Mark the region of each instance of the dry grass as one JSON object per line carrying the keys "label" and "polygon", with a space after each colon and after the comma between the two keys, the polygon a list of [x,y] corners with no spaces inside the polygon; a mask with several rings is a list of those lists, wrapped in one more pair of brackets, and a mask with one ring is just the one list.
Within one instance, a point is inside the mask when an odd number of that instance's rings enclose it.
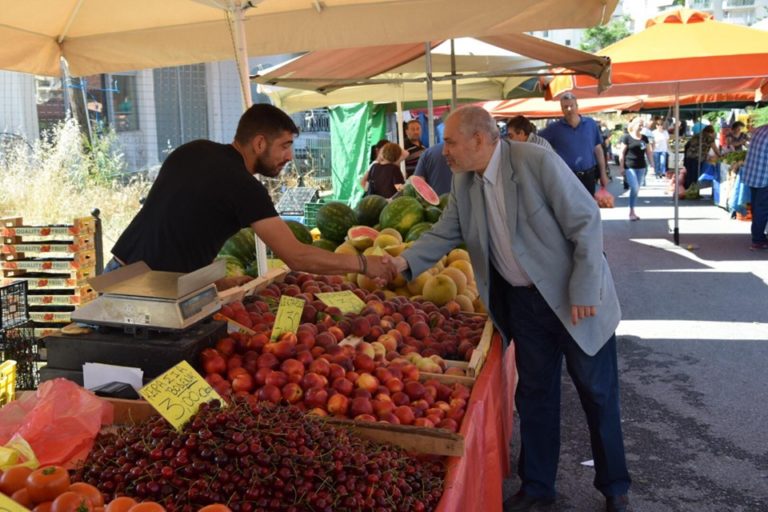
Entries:
{"label": "dry grass", "polygon": [[90,150],[85,150],[77,125],[70,121],[60,125],[31,148],[22,144],[6,147],[0,156],[0,214],[3,218],[21,216],[28,225],[71,223],[73,218],[87,216],[97,207],[101,212],[105,257],[109,257],[112,246],[140,207],[139,200],[146,195],[151,184],[141,178],[124,183],[118,178],[123,170],[122,154],[115,149],[114,138],[109,136],[101,137]]}

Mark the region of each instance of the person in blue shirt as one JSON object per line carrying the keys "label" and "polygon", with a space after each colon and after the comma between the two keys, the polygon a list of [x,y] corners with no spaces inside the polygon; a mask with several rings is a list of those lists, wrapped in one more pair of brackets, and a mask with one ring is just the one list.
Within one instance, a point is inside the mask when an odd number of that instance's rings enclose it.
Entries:
{"label": "person in blue shirt", "polygon": [[451,189],[452,173],[443,154],[444,142],[429,147],[421,156],[417,164],[414,175],[423,177],[438,195],[449,193]]}
{"label": "person in blue shirt", "polygon": [[593,119],[579,115],[577,99],[573,93],[566,93],[560,98],[561,109],[564,114],[563,118],[549,125],[538,134],[548,141],[557,154],[562,158],[591,195],[595,194],[595,187],[598,177],[602,187],[606,187],[608,183],[605,156],[603,148],[603,138],[599,127]]}
{"label": "person in blue shirt", "polygon": [[747,153],[746,160],[740,171],[742,182],[750,187],[752,214],[751,234],[752,238],[751,250],[768,250],[768,236],[765,235],[768,222],[768,125],[763,125],[753,132],[749,149]]}

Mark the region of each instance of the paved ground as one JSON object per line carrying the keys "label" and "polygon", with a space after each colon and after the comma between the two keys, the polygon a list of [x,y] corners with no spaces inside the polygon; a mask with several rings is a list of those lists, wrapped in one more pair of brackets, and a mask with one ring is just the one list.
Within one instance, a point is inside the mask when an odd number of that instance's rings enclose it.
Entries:
{"label": "paved ground", "polygon": [[[618,332],[623,421],[628,461],[633,479],[631,499],[634,512],[768,512],[768,373],[764,367],[768,359],[768,254],[749,251],[749,223],[733,220],[706,197],[701,201],[680,201],[680,247],[672,243],[673,200],[664,183],[649,176],[636,212],[643,220],[628,222],[627,194],[617,178],[609,189],[617,196],[617,208],[603,211],[605,247],[616,282],[624,316]],[[563,440],[558,477],[558,499],[554,505],[533,510],[586,512],[605,510],[602,496],[592,487],[593,469],[581,464],[592,458],[585,421],[570,379],[563,374]],[[505,482],[505,497],[514,493],[520,484],[516,476]],[[518,447],[514,445],[512,460],[515,465]]]}

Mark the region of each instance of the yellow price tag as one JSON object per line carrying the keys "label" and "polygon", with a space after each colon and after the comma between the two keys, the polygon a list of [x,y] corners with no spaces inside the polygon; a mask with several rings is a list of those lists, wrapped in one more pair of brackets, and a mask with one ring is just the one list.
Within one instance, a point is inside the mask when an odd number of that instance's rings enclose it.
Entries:
{"label": "yellow price tag", "polygon": [[316,293],[316,297],[329,307],[337,307],[343,314],[352,313],[359,313],[366,305],[354,292],[347,290],[345,291],[320,293]]}
{"label": "yellow price tag", "polygon": [[280,335],[286,332],[296,332],[300,323],[305,303],[303,299],[282,295],[279,304],[272,331],[271,338],[272,341],[276,340]]}
{"label": "yellow price tag", "polygon": [[0,512],[29,512],[29,510],[10,498],[4,494],[0,492]]}
{"label": "yellow price tag", "polygon": [[226,403],[218,394],[186,361],[182,361],[139,390],[139,394],[153,406],[162,416],[178,430],[198,411],[199,406],[216,398],[226,407]]}

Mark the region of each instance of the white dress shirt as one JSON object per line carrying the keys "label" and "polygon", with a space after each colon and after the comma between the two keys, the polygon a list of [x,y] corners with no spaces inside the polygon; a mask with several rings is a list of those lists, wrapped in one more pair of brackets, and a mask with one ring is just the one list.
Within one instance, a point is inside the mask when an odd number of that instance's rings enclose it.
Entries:
{"label": "white dress shirt", "polygon": [[530,278],[518,263],[512,250],[512,245],[509,228],[508,229],[504,192],[504,187],[501,181],[500,169],[501,157],[501,142],[497,142],[496,146],[487,167],[482,175],[476,173],[476,179],[480,180],[484,192],[486,213],[488,229],[491,262],[504,279],[512,286],[529,286],[532,282]]}

